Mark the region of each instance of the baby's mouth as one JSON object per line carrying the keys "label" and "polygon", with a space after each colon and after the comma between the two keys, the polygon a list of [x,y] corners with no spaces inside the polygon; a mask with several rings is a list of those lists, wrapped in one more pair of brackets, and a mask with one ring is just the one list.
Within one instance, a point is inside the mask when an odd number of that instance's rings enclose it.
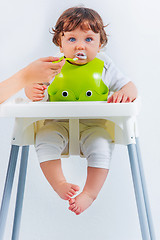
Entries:
{"label": "baby's mouth", "polygon": [[75,56],[80,60],[84,60],[87,59],[87,55],[86,54],[82,52],[78,52],[78,54],[77,52]]}

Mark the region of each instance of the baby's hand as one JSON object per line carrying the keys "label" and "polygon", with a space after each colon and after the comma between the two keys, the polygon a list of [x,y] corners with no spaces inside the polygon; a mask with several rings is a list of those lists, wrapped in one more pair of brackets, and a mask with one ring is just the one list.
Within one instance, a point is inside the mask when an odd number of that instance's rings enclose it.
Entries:
{"label": "baby's hand", "polygon": [[43,84],[39,83],[35,83],[25,88],[25,92],[27,97],[33,101],[41,101],[44,97],[45,96],[44,93],[47,88],[47,86]]}
{"label": "baby's hand", "polygon": [[137,98],[138,92],[137,94],[137,89],[133,82],[129,81],[131,82],[129,82],[125,85],[118,91],[113,94],[108,100],[107,102],[110,103],[125,103],[132,102]]}
{"label": "baby's hand", "polygon": [[112,95],[112,96],[108,98],[107,103],[126,103],[131,102],[131,100],[129,96],[121,90],[120,90],[116,92]]}

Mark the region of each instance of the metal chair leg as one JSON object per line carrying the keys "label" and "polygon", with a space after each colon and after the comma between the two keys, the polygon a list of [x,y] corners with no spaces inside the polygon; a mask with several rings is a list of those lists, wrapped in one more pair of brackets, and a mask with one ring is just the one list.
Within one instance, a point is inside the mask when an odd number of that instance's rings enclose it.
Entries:
{"label": "metal chair leg", "polygon": [[141,178],[142,185],[144,198],[145,204],[147,215],[148,222],[150,234],[151,236],[151,240],[156,240],[155,235],[152,219],[152,215],[151,214],[149,201],[148,196],[146,184],[145,179],[143,168],[142,160],[141,155],[139,142],[139,138],[136,138],[136,147],[138,159],[139,170]]}
{"label": "metal chair leg", "polygon": [[13,183],[15,171],[17,160],[19,148],[19,146],[13,145],[12,145],[11,149],[9,162],[8,167],[5,184],[2,200],[0,212],[0,240],[2,240],[4,234],[6,221],[9,207],[10,200]]}
{"label": "metal chair leg", "polygon": [[21,161],[19,175],[18,185],[17,194],[16,203],[14,219],[13,228],[12,236],[12,240],[18,240],[19,235],[20,225],[22,209],[24,193],[25,183],[26,178],[27,166],[28,160],[29,146],[23,146],[22,149]]}
{"label": "metal chair leg", "polygon": [[133,181],[134,186],[135,194],[137,205],[138,212],[140,224],[141,229],[142,237],[143,240],[152,240],[151,236],[150,235],[148,220],[145,204],[145,201],[143,193],[143,189],[140,172],[139,169],[138,158],[137,154],[136,145],[134,144],[129,144],[128,146],[127,144],[129,156],[131,169]]}

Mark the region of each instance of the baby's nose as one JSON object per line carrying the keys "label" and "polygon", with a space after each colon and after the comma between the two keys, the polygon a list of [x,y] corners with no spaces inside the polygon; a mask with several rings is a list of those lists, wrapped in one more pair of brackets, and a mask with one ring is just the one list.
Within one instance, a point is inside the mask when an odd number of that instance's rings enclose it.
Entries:
{"label": "baby's nose", "polygon": [[76,47],[77,50],[84,50],[85,48],[86,47],[82,44],[77,44]]}

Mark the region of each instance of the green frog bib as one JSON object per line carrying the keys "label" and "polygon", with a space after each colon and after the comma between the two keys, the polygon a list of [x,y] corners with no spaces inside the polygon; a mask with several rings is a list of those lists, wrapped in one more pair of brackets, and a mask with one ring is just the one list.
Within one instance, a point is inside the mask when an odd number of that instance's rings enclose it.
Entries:
{"label": "green frog bib", "polygon": [[62,68],[61,73],[55,76],[54,80],[48,88],[49,100],[50,101],[106,101],[107,99],[109,90],[107,86],[103,83],[102,78],[102,74],[104,65],[103,61],[97,58],[95,58],[90,62],[84,65],[75,65],[70,63],[67,60]]}

